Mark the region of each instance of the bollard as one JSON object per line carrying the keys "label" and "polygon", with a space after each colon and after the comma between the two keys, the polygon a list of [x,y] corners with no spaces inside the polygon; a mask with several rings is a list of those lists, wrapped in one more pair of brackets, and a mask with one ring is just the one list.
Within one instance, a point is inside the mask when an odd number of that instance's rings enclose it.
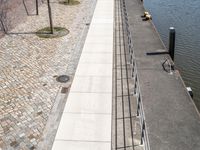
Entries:
{"label": "bollard", "polygon": [[174,27],[170,27],[169,30],[169,53],[173,61],[174,61],[174,57],[175,43],[175,28]]}

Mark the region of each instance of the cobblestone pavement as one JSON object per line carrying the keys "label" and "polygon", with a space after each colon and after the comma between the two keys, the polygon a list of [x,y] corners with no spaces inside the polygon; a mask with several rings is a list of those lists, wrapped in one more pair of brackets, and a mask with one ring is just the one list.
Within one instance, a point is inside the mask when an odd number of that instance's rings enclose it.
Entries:
{"label": "cobblestone pavement", "polygon": [[[7,35],[4,38],[0,39],[0,113],[0,150],[30,150],[37,149],[37,144],[39,143],[46,125],[50,113],[55,101],[56,96],[61,84],[56,81],[56,77],[63,74],[66,74],[67,67],[74,68],[67,73],[73,75],[75,66],[70,66],[67,64],[74,64],[68,61],[74,60],[71,57],[80,34],[86,23],[88,14],[90,13],[91,8],[90,6],[93,0],[80,0],[81,4],[74,6],[67,6],[56,3],[58,2],[51,3],[53,16],[54,26],[66,27],[71,32],[66,36],[61,38],[49,39],[41,39],[32,33],[44,27],[48,26],[48,12],[46,4],[41,5],[39,11],[40,16],[28,16],[26,21],[20,24]],[[77,61],[78,57],[74,59]]]}

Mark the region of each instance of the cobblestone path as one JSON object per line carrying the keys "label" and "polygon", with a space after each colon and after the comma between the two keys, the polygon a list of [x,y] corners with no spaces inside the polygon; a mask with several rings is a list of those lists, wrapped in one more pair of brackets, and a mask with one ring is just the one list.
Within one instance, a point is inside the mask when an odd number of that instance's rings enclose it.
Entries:
{"label": "cobblestone path", "polygon": [[[67,74],[73,76],[74,71],[76,66],[69,66],[71,60],[77,61],[78,57],[73,59],[71,57],[79,37],[87,21],[87,17],[91,10],[91,4],[93,0],[81,0],[81,5],[69,6],[62,5],[56,2],[51,3],[52,9],[54,26],[66,27],[71,32],[66,36],[61,38],[47,39],[42,39],[36,36],[33,32],[44,27],[48,26],[48,13],[47,6],[45,3],[40,6],[39,12],[39,16],[28,16],[26,21],[19,25],[7,35],[0,39],[0,150],[22,150],[37,149],[37,145],[40,141],[50,113],[55,101],[56,96],[61,84],[56,81],[56,77],[63,74]],[[73,68],[67,72],[66,72],[68,67]]]}

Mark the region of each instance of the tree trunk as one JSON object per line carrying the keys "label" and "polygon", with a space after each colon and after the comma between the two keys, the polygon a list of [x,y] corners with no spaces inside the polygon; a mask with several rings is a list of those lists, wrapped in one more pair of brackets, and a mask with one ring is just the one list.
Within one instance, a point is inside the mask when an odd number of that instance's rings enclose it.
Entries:
{"label": "tree trunk", "polygon": [[47,0],[48,8],[49,18],[50,26],[51,34],[55,33],[54,32],[53,27],[52,15],[51,10],[50,2],[51,1]]}
{"label": "tree trunk", "polygon": [[39,11],[38,0],[36,0],[36,15],[39,15]]}

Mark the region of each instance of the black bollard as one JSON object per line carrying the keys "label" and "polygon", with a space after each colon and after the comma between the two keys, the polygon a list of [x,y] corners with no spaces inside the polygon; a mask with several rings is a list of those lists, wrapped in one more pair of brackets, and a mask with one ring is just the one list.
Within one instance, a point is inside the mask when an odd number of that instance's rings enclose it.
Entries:
{"label": "black bollard", "polygon": [[175,43],[175,28],[174,27],[170,27],[169,30],[169,53],[173,61],[174,61],[174,57]]}

